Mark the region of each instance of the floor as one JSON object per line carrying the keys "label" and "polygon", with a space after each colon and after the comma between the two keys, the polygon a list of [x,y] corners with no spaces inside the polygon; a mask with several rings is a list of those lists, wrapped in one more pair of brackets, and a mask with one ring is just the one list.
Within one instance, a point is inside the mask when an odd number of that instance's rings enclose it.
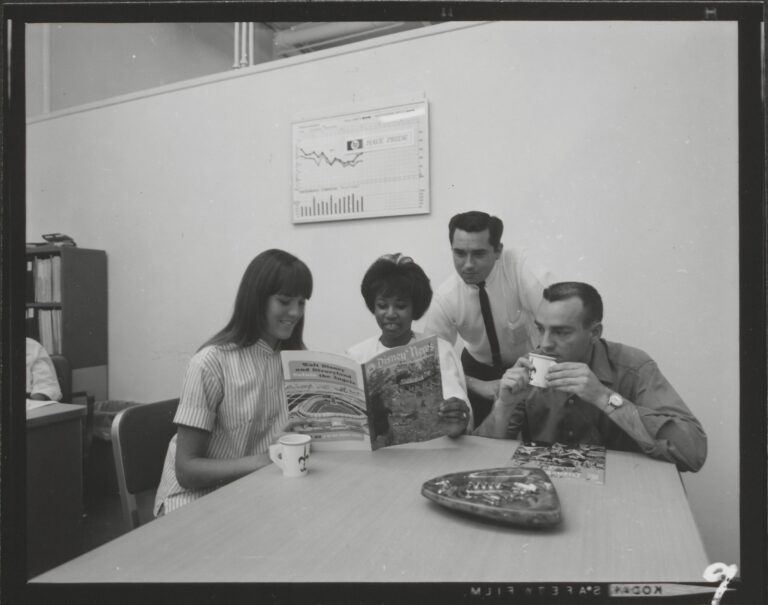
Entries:
{"label": "floor", "polygon": [[123,534],[124,526],[119,495],[102,494],[96,495],[90,494],[84,502],[83,533],[83,554]]}
{"label": "floor", "polygon": [[125,533],[125,526],[122,516],[121,504],[115,480],[112,454],[111,449],[111,443],[94,439],[91,445],[85,467],[84,480],[84,506],[82,552],[87,552]]}

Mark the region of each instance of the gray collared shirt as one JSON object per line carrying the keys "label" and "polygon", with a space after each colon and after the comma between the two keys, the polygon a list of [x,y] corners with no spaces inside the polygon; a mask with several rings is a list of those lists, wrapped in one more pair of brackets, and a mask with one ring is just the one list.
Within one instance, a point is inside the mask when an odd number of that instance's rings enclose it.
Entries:
{"label": "gray collared shirt", "polygon": [[[697,471],[703,465],[707,450],[706,435],[701,425],[662,373],[653,359],[640,349],[601,339],[594,347],[589,367],[603,384],[636,406],[640,418],[655,443],[653,450],[646,453],[654,457],[676,463],[681,470]],[[641,451],[637,443],[601,410],[576,396],[554,390],[531,387],[530,391],[514,411],[509,426],[511,436],[516,437],[521,431],[534,442],[558,443],[582,443],[603,445],[610,449]]]}

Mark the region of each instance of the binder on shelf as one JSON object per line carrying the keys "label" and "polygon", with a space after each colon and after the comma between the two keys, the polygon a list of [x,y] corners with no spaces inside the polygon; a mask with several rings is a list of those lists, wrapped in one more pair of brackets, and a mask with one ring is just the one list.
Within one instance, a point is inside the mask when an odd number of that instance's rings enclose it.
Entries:
{"label": "binder on shelf", "polygon": [[34,284],[34,293],[33,300],[36,302],[48,303],[49,302],[59,303],[61,300],[61,256],[36,257],[32,262],[32,280]]}
{"label": "binder on shelf", "polygon": [[42,270],[40,260],[40,258],[35,258],[33,262],[34,297],[33,300],[36,302],[42,302],[43,293],[42,290]]}
{"label": "binder on shelf", "polygon": [[49,257],[40,259],[41,271],[41,295],[42,293],[41,302],[51,302],[51,296],[50,286],[51,282],[51,259]]}
{"label": "binder on shelf", "polygon": [[39,342],[49,354],[53,354],[53,348],[52,329],[50,311],[43,309],[38,310],[39,330]]}
{"label": "binder on shelf", "polygon": [[53,344],[54,354],[61,355],[62,353],[62,342],[61,319],[61,309],[51,309],[52,322]]}
{"label": "binder on shelf", "polygon": [[61,314],[61,309],[37,309],[38,323],[38,329],[39,341],[49,354],[62,354]]}
{"label": "binder on shelf", "polygon": [[35,302],[49,302],[48,293],[48,289],[50,270],[50,258],[41,257],[35,259],[34,267],[35,283]]}
{"label": "binder on shelf", "polygon": [[61,302],[61,256],[53,256],[51,259],[51,301],[57,303]]}

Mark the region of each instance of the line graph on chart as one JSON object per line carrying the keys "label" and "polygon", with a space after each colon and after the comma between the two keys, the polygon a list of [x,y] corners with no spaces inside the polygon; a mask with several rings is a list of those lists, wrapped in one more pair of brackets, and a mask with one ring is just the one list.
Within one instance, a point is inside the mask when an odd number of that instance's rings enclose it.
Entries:
{"label": "line graph on chart", "polygon": [[428,121],[426,100],[407,104],[301,122],[293,123],[293,194],[292,213],[294,222],[309,222],[420,213],[429,213],[429,192]]}
{"label": "line graph on chart", "polygon": [[340,166],[344,167],[355,166],[362,162],[362,152],[354,154],[351,158],[346,160],[335,156],[328,156],[325,152],[309,151],[299,148],[298,150],[299,158],[303,160],[311,160],[319,169],[322,165],[333,166],[338,163]]}

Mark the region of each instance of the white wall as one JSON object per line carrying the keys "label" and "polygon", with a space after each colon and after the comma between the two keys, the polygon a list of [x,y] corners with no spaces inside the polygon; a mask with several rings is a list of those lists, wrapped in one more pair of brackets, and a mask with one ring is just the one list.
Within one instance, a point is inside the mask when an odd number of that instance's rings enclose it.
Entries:
{"label": "white wall", "polygon": [[[459,210],[484,209],[505,219],[505,245],[524,246],[560,278],[590,281],[602,292],[606,306],[605,336],[644,348],[652,355],[701,421],[709,436],[709,458],[702,472],[683,478],[711,560],[739,563],[738,451],[739,389],[738,358],[737,37],[735,24],[714,22],[500,23],[438,26],[215,77],[28,123],[28,238],[55,231],[71,234],[80,246],[106,249],[109,261],[110,395],[114,399],[157,400],[177,395],[186,361],[196,348],[228,319],[241,273],[253,255],[268,247],[283,247],[308,261],[317,285],[308,307],[305,340],[311,347],[337,351],[377,331],[357,289],[366,267],[382,252],[405,251],[421,263],[436,285],[452,272],[447,236],[447,220]],[[348,106],[424,91],[430,103],[431,215],[300,225],[290,223],[291,175],[291,121],[315,109]]]}
{"label": "white wall", "polygon": [[[89,23],[43,23],[26,25],[26,42],[27,64],[35,67],[26,73],[26,116],[34,116],[135,91],[168,84],[187,79],[231,70],[233,62],[232,42],[224,46],[218,38],[234,37],[234,26],[230,23],[105,23],[96,25]],[[257,44],[255,48],[257,61],[271,56],[271,32],[266,36],[257,28]]]}

